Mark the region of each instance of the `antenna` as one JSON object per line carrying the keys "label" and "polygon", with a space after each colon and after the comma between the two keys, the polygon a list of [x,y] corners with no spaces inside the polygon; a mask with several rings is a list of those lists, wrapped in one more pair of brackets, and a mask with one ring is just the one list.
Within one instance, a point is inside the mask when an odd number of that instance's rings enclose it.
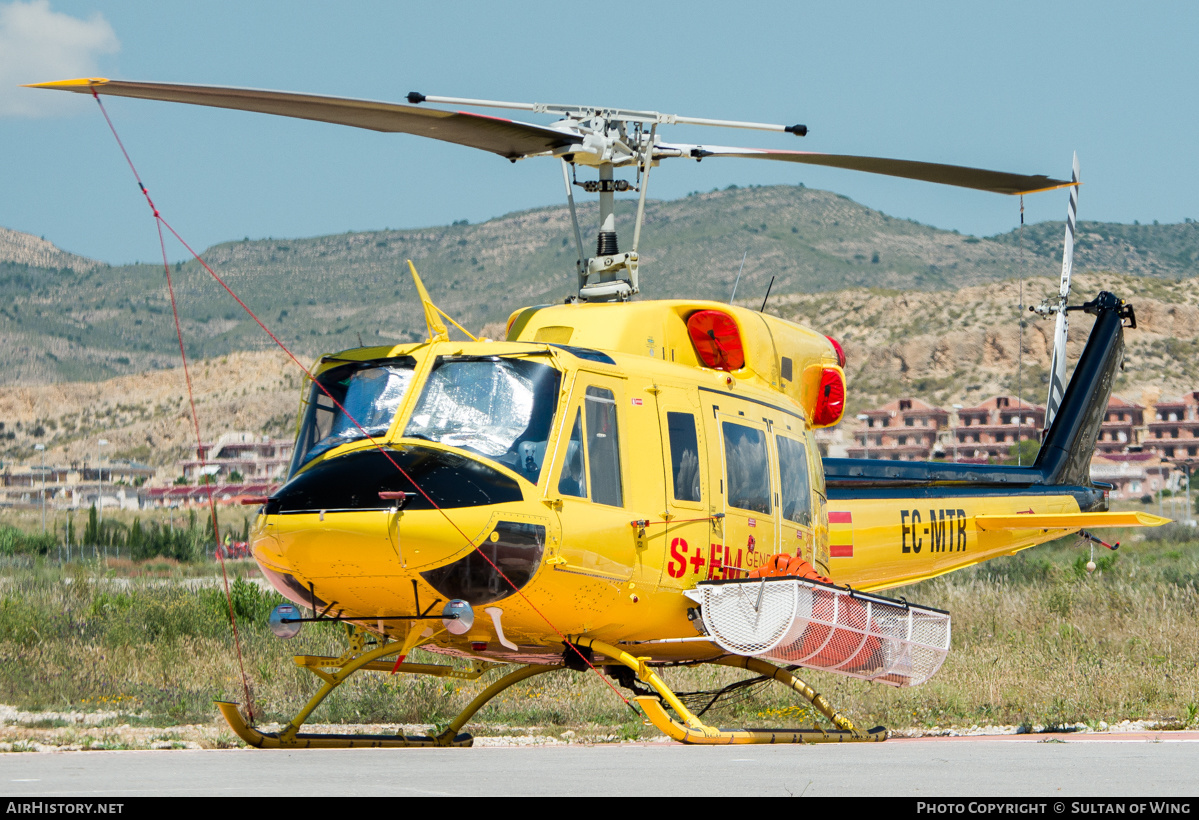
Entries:
{"label": "antenna", "polygon": [[776,277],[773,274],[763,301],[762,306],[759,312],[764,312],[772,287]]}
{"label": "antenna", "polygon": [[732,304],[733,302],[741,274],[748,251],[747,249],[743,254],[743,258],[736,277],[732,294],[730,297],[729,304]]}

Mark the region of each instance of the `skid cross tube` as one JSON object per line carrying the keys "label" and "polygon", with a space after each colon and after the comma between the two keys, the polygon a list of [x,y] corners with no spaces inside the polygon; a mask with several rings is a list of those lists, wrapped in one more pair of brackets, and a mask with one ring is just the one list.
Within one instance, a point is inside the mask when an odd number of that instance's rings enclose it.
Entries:
{"label": "skid cross tube", "polygon": [[234,732],[248,744],[260,748],[339,748],[437,746],[445,745],[468,746],[474,741],[469,734],[458,735],[447,742],[426,736],[384,735],[353,735],[300,733],[299,729],[322,701],[354,673],[382,659],[403,651],[404,644],[398,641],[382,642],[372,650],[362,652],[355,657],[332,660],[327,665],[340,667],[334,672],[327,672],[314,665],[300,663],[323,679],[323,684],[296,716],[279,733],[263,733],[246,724],[235,703],[217,701],[217,706]]}
{"label": "skid cross tube", "polygon": [[[351,638],[351,650],[339,658],[316,656],[296,656],[293,662],[320,678],[323,684],[296,716],[280,732],[261,732],[247,723],[236,703],[217,701],[216,705],[232,730],[249,745],[260,748],[464,747],[473,745],[473,736],[460,730],[484,706],[501,692],[513,685],[534,676],[561,669],[561,666],[529,665],[517,668],[492,683],[481,693],[438,736],[377,735],[300,733],[299,729],[325,698],[355,673],[362,671],[391,672],[394,666],[384,659],[403,650],[403,642],[391,641],[351,656],[362,644],[357,641],[366,637],[360,632]],[[503,664],[475,660],[471,669],[456,669],[452,666],[404,662],[397,667],[398,672],[464,680],[476,680],[489,671]]]}
{"label": "skid cross tube", "polygon": [[[839,742],[879,742],[886,739],[886,730],[880,726],[865,733],[856,728],[850,720],[833,709],[826,699],[790,671],[754,657],[731,656],[715,659],[711,663],[745,669],[776,680],[804,697],[836,726],[836,730],[810,729],[720,729],[706,725],[690,711],[650,666],[648,658],[636,657],[618,648],[599,641],[581,638],[576,643],[631,668],[642,682],[648,684],[657,692],[657,696],[643,695],[634,698],[652,725],[674,740],[688,744],[721,745]],[[667,712],[663,704],[673,710],[683,723],[674,720]]]}

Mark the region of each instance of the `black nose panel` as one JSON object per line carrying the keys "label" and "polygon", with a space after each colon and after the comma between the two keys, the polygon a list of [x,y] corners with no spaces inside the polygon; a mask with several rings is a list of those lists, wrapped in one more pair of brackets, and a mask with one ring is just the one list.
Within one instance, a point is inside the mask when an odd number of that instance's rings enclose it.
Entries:
{"label": "black nose panel", "polygon": [[395,448],[361,450],[322,462],[300,473],[276,492],[266,504],[265,514],[276,514],[370,510],[388,509],[395,502],[380,500],[379,491],[410,493],[402,506],[406,511],[440,508],[448,509],[491,505],[524,500],[517,480],[479,461],[453,453],[419,446]]}

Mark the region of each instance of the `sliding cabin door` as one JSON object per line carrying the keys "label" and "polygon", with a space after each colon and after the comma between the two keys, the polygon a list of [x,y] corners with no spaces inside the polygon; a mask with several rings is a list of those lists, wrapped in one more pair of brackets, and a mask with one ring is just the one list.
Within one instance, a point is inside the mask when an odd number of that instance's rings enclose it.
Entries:
{"label": "sliding cabin door", "polygon": [[773,431],[773,440],[778,466],[780,540],[789,546],[794,538],[795,549],[784,549],[780,551],[801,556],[815,567],[817,553],[816,542],[820,505],[814,485],[809,454],[809,443],[802,430],[797,434],[788,430],[780,431],[776,426]]}
{"label": "sliding cabin door", "polygon": [[[658,412],[662,443],[663,475],[665,515],[663,524],[649,529],[650,547],[647,553],[665,556],[658,585],[675,589],[688,589],[707,577],[707,567],[713,543],[720,543],[721,522],[712,515],[721,512],[712,490],[705,430],[696,405],[685,400],[690,396],[685,391],[665,389],[659,397]],[[651,539],[660,535],[662,543],[656,546]]]}
{"label": "sliding cabin door", "polygon": [[763,564],[769,556],[779,551],[777,460],[767,420],[718,413],[715,417],[719,447],[724,515],[721,542],[710,544],[706,577],[715,579],[744,577],[745,573]]}
{"label": "sliding cabin door", "polygon": [[740,397],[701,391],[701,402],[709,399],[703,416],[708,434],[713,510],[724,514],[723,526],[714,532],[712,551],[719,550],[720,560],[704,578],[736,578],[763,564],[773,554],[799,555],[815,565],[813,555],[827,567],[827,519],[824,505],[822,476],[813,474],[813,464],[819,469],[819,457],[812,434],[801,415],[793,410]]}

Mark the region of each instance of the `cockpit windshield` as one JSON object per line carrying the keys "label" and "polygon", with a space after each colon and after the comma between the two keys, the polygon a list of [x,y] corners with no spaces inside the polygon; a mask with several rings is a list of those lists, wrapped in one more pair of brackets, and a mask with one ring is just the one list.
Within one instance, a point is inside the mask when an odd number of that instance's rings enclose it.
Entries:
{"label": "cockpit windshield", "polygon": [[357,362],[333,368],[322,373],[311,387],[289,474],[293,475],[306,463],[327,450],[348,442],[386,434],[414,375],[415,361],[406,357],[383,361]]}
{"label": "cockpit windshield", "polygon": [[425,439],[471,451],[510,468],[536,484],[545,459],[546,447],[558,400],[560,373],[550,366],[525,359],[489,357],[484,359],[438,358],[404,432],[405,437]]}

